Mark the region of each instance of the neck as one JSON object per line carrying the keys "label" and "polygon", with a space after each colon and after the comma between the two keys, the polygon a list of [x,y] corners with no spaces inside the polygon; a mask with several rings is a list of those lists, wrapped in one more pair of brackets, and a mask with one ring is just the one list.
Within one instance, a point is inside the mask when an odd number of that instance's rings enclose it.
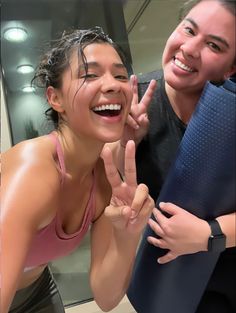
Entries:
{"label": "neck", "polygon": [[65,162],[66,171],[69,175],[73,177],[77,176],[81,179],[91,174],[91,173],[95,167],[98,160],[104,144],[100,142],[96,141],[82,139],[76,136],[70,129],[66,127],[62,127],[58,133],[58,137],[60,141],[63,150]]}
{"label": "neck", "polygon": [[165,89],[172,107],[177,116],[186,124],[188,123],[194,111],[199,100],[201,95],[201,91],[193,92],[178,91],[173,88],[165,82]]}

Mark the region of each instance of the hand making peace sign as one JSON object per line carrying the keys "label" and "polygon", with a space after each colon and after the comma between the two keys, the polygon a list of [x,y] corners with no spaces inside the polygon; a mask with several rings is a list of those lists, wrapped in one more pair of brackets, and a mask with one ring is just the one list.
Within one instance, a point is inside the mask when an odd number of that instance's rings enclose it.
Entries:
{"label": "hand making peace sign", "polygon": [[127,119],[123,135],[121,141],[121,145],[124,146],[128,140],[133,139],[137,145],[146,134],[148,130],[149,122],[147,114],[149,104],[151,103],[151,100],[156,89],[157,83],[154,79],[151,80],[148,87],[143,96],[139,102],[138,91],[138,80],[136,75],[132,75],[130,79],[131,87],[132,85],[133,95],[131,109]]}
{"label": "hand making peace sign", "polygon": [[135,155],[135,145],[133,141],[128,141],[125,151],[125,160],[124,181],[122,180],[118,171],[114,164],[111,150],[107,147],[105,147],[102,153],[102,157],[104,161],[107,178],[112,188],[112,195],[110,205],[105,210],[105,215],[108,217],[115,228],[121,230],[126,230],[132,233],[139,233],[146,225],[155,203],[149,195],[147,186],[143,184],[137,185]]}

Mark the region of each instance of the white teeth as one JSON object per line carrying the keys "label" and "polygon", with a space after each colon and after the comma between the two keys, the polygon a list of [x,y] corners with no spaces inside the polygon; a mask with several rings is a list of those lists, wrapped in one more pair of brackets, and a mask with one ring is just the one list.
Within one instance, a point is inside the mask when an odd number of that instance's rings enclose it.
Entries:
{"label": "white teeth", "polygon": [[182,69],[189,72],[193,72],[194,70],[181,62],[177,59],[175,59],[175,64]]}
{"label": "white teeth", "polygon": [[104,105],[98,106],[93,108],[93,111],[99,111],[110,110],[114,110],[112,111],[116,110],[120,110],[121,109],[121,105],[117,104],[107,104],[109,105]]}

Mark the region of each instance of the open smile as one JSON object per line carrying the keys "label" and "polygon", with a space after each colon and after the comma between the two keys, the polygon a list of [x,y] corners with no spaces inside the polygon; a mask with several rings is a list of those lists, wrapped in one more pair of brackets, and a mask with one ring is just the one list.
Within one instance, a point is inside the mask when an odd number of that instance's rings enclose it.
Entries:
{"label": "open smile", "polygon": [[173,59],[176,66],[181,69],[188,72],[195,72],[194,68],[192,68],[189,66],[188,66],[180,61],[180,60],[174,57]]}
{"label": "open smile", "polygon": [[100,105],[93,108],[92,111],[97,114],[103,116],[116,116],[120,115],[122,108],[120,104],[108,104],[104,105]]}

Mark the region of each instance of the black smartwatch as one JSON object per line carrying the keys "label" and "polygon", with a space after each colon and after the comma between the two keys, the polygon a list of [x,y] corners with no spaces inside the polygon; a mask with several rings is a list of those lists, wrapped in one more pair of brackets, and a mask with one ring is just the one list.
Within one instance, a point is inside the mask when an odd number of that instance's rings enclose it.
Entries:
{"label": "black smartwatch", "polygon": [[211,252],[221,252],[225,250],[226,248],[226,237],[224,233],[223,233],[219,224],[217,220],[215,218],[214,220],[208,221],[207,222],[209,223],[211,230],[211,234],[208,240],[208,251]]}

